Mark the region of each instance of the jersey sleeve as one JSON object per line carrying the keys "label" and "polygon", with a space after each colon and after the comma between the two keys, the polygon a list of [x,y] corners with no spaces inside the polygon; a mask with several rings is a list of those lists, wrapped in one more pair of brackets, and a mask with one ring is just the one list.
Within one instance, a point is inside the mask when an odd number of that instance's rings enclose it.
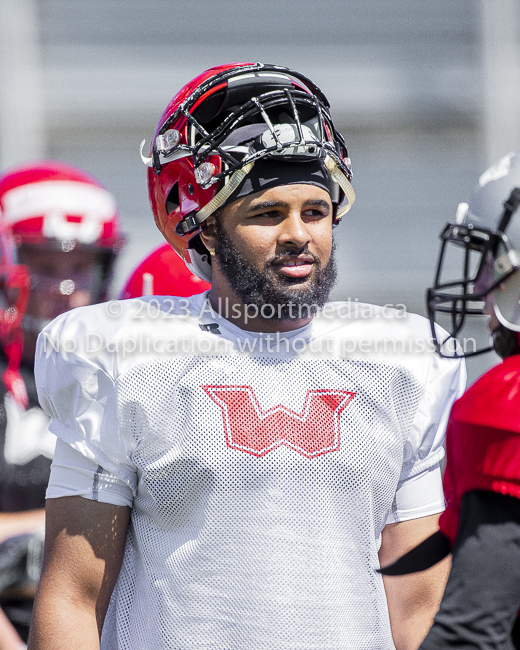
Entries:
{"label": "jersey sleeve", "polygon": [[442,513],[445,507],[441,470],[438,464],[418,474],[399,482],[391,510],[385,523],[395,523],[432,515]]}
{"label": "jersey sleeve", "polygon": [[400,482],[415,476],[436,465],[444,458],[444,436],[451,408],[455,400],[459,398],[464,391],[466,382],[466,371],[464,361],[460,359],[445,359],[434,355],[432,359],[429,371],[426,377],[424,387],[424,393],[418,407],[405,445]]}
{"label": "jersey sleeve", "polygon": [[123,434],[118,417],[117,392],[114,378],[105,365],[95,358],[89,358],[79,353],[66,351],[67,342],[80,334],[72,327],[67,327],[67,318],[60,317],[44,329],[38,340],[35,362],[35,373],[38,395],[41,406],[51,419],[50,429],[56,436],[85,457],[100,466],[130,487],[135,496],[137,485],[136,467],[131,458],[135,443]]}
{"label": "jersey sleeve", "polygon": [[62,440],[58,439],[55,452],[46,494],[47,499],[76,496],[103,503],[108,503],[114,505],[132,507],[133,501],[132,489],[124,482],[109,472],[96,462],[84,456]]}

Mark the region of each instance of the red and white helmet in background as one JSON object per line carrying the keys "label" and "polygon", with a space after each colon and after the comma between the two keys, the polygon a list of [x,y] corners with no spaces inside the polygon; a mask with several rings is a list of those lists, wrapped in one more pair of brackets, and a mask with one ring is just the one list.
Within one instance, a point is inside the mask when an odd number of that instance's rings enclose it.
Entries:
{"label": "red and white helmet in background", "polygon": [[185,261],[191,271],[207,281],[211,282],[211,260],[198,235],[205,220],[228,200],[253,168],[256,162],[264,158],[297,163],[319,160],[330,177],[333,190],[331,196],[335,209],[335,225],[350,208],[356,197],[350,182],[352,177],[350,161],[344,139],[334,126],[330,113],[328,100],[317,86],[305,76],[282,66],[253,63],[233,63],[212,68],[198,76],[179,91],[166,108],[155,131],[149,158],[141,154],[144,163],[148,165],[148,185],[150,202],[157,226],[171,245]]}
{"label": "red and white helmet in background", "polygon": [[16,263],[16,251],[10,229],[0,215],[0,344],[7,358],[8,366],[3,375],[2,380],[8,391],[22,407],[26,407],[28,402],[25,384],[19,372],[23,346],[22,320],[27,306],[30,288],[30,277],[28,269],[24,266]]}
{"label": "red and white helmet in background", "polygon": [[132,272],[120,293],[120,299],[134,298],[148,295],[173,296],[187,297],[210,289],[211,285],[189,271],[184,262],[169,244],[163,244],[148,255]]}
{"label": "red and white helmet in background", "polygon": [[0,210],[3,220],[12,230],[16,245],[34,246],[67,252],[80,248],[99,252],[102,271],[96,301],[105,299],[115,257],[125,243],[121,234],[119,216],[114,197],[94,178],[77,167],[58,161],[43,160],[23,164],[7,170],[0,177]]}

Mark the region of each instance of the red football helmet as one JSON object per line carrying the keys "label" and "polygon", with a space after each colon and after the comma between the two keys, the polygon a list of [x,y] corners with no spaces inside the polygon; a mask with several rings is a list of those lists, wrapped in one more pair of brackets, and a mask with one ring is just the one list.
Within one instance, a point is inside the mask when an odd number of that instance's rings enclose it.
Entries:
{"label": "red football helmet", "polygon": [[147,295],[159,295],[187,297],[204,291],[211,288],[209,284],[190,272],[183,261],[169,244],[163,244],[148,255],[133,271],[126,282],[120,294],[121,299],[134,298]]}
{"label": "red football helmet", "polygon": [[4,221],[12,230],[16,245],[33,246],[68,252],[76,249],[92,250],[99,254],[101,269],[100,285],[97,292],[96,301],[105,299],[115,256],[123,248],[124,240],[120,231],[119,216],[114,198],[96,179],[78,168],[61,162],[44,160],[24,164],[8,170],[0,176],[0,208]]}
{"label": "red football helmet", "polygon": [[23,346],[23,336],[21,325],[27,304],[30,287],[30,276],[27,268],[16,263],[16,252],[11,232],[4,220],[0,218],[0,342],[9,364],[1,379],[7,389],[19,404],[25,407],[28,403],[25,385],[19,371]]}
{"label": "red football helmet", "polygon": [[148,185],[150,202],[157,226],[193,272],[207,281],[211,282],[211,261],[199,237],[204,221],[227,201],[258,160],[267,157],[295,162],[320,160],[332,180],[332,201],[336,206],[335,225],[349,209],[356,197],[350,182],[352,174],[345,141],[332,122],[327,99],[317,86],[305,76],[284,67],[257,63],[234,63],[209,69],[183,87],[167,106],[156,128],[149,158],[141,155],[148,168]]}

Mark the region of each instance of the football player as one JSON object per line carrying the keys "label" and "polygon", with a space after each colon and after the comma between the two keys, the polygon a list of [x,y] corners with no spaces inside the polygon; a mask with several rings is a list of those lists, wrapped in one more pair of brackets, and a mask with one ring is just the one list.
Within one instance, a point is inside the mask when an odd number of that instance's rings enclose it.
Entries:
{"label": "football player", "polygon": [[[3,368],[2,382],[3,392],[9,394],[9,398],[22,406],[26,404],[27,397],[24,384],[19,371],[22,348],[22,337],[21,323],[25,310],[29,292],[30,277],[26,268],[16,263],[15,249],[11,231],[0,215],[0,340],[2,355],[6,362]],[[0,650],[19,650],[23,645],[22,639],[0,607]],[[15,524],[14,519],[3,520],[0,512],[0,596],[4,590],[5,583],[9,584],[10,564],[5,562],[5,556],[2,552],[2,543],[10,533],[9,526]],[[0,485],[3,477],[3,473],[0,477]]]}
{"label": "football player", "polygon": [[[119,218],[113,197],[103,186],[84,171],[67,164],[53,161],[36,161],[7,170],[0,175],[0,213],[3,224],[12,231],[18,255],[28,272],[24,286],[26,307],[22,322],[0,359],[3,381],[0,387],[0,541],[11,540],[2,546],[4,561],[10,555],[17,568],[7,582],[0,580],[2,603],[8,615],[26,640],[39,569],[36,561],[30,576],[20,568],[29,564],[30,549],[38,547],[39,531],[43,526],[45,494],[56,437],[48,431],[49,418],[39,406],[34,379],[34,358],[36,339],[41,329],[56,316],[74,307],[91,304],[105,298],[115,256],[121,246]],[[0,562],[4,579],[9,578],[9,567]],[[21,279],[21,267],[15,267]],[[17,545],[11,538],[16,537]]]}
{"label": "football player", "polygon": [[443,590],[444,565],[418,576],[384,580],[374,570],[433,532],[444,506],[439,469],[445,420],[465,378],[460,361],[435,356],[426,319],[356,302],[327,303],[336,275],[332,232],[355,201],[346,143],[333,124],[326,97],[307,77],[281,66],[241,63],[211,68],[181,89],[162,114],[147,158],[149,195],[157,226],[191,271],[212,285],[210,291],[190,298],[153,296],[75,310],[53,321],[40,336],[37,368],[39,395],[59,439],[47,495],[47,536],[44,567],[31,633],[31,650],[70,648],[102,648],[149,649],[183,648],[262,649],[417,648],[429,626]]}
{"label": "football player", "polygon": [[[450,335],[461,339],[470,321],[486,315],[494,349],[504,360],[486,373],[453,406],[447,430],[447,465],[444,479],[447,507],[440,520],[441,531],[384,571],[394,575],[419,569],[423,570],[453,550],[453,563],[443,600],[433,626],[421,647],[425,650],[453,648],[505,648],[520,647],[518,625],[514,625],[520,605],[520,357],[520,154],[510,153],[482,173],[468,204],[460,204],[456,221],[447,224],[441,236],[442,244],[435,284],[428,292],[428,304],[432,324],[447,314],[452,323]],[[453,274],[457,251],[461,262],[458,275]],[[441,336],[437,341],[440,350],[445,342]]]}

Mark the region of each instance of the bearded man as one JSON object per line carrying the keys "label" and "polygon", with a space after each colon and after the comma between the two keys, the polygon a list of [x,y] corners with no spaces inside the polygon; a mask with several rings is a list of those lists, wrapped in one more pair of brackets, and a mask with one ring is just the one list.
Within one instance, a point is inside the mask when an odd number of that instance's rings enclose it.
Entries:
{"label": "bearded man", "polygon": [[195,274],[213,284],[210,291],[190,298],[148,297],[81,309],[55,320],[40,337],[37,372],[41,403],[53,419],[51,428],[59,437],[47,498],[47,538],[43,572],[31,634],[30,649],[90,648],[158,649],[212,648],[216,650],[417,648],[429,627],[441,596],[446,567],[441,565],[419,576],[383,579],[375,570],[431,534],[444,507],[439,467],[446,416],[465,379],[460,361],[438,358],[428,346],[429,330],[425,319],[372,306],[326,302],[336,276],[332,231],[355,200],[345,142],[332,123],[326,98],[308,78],[283,67],[259,64],[232,64],[208,70],[184,87],[171,101],[159,122],[147,163],[151,206],[159,229]]}

